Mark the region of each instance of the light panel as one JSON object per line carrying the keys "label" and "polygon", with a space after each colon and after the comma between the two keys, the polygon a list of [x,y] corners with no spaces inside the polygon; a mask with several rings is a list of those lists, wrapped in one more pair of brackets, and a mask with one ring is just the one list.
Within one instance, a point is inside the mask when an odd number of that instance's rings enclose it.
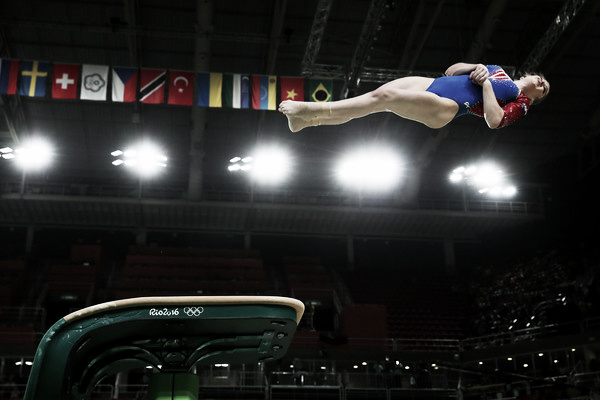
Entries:
{"label": "light panel", "polygon": [[496,198],[506,198],[514,196],[517,192],[516,186],[511,183],[501,168],[499,168],[496,164],[489,162],[478,164],[473,164],[466,166],[460,166],[452,170],[447,178],[454,184],[462,184],[471,187],[479,193]]}
{"label": "light panel", "polygon": [[376,146],[358,148],[351,151],[338,160],[334,170],[335,175],[339,182],[350,188],[363,191],[384,191],[394,188],[399,184],[402,174],[402,166],[400,156],[389,149]]}
{"label": "light panel", "polygon": [[160,148],[155,144],[146,141],[123,150],[118,149],[110,153],[114,157],[118,158],[112,161],[112,165],[117,166],[122,166],[130,168],[142,177],[149,177],[157,174],[167,167],[167,163],[168,159]]}
{"label": "light panel", "polygon": [[264,185],[275,185],[283,183],[291,174],[293,163],[293,159],[288,150],[276,145],[263,145],[255,149],[252,156],[235,156],[230,159],[228,169],[231,172],[247,172],[254,183]]}
{"label": "light panel", "polygon": [[44,169],[50,165],[54,157],[54,151],[53,146],[45,139],[37,137],[24,140],[20,146],[13,149],[11,147],[7,147],[0,149],[1,156],[3,159],[12,160],[21,168],[25,171],[38,171]]}

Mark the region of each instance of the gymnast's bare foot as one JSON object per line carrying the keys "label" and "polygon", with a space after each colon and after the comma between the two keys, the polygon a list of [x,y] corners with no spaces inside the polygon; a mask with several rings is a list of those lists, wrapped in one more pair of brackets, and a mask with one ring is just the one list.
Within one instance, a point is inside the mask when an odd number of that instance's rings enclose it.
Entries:
{"label": "gymnast's bare foot", "polygon": [[310,113],[309,106],[310,105],[305,102],[289,100],[285,100],[280,103],[279,107],[279,111],[288,116],[309,120],[313,117]]}
{"label": "gymnast's bare foot", "polygon": [[285,116],[288,118],[288,126],[291,132],[297,132],[305,128],[310,126],[314,126],[314,125],[311,121],[307,121],[302,119],[298,117],[292,117],[288,115]]}
{"label": "gymnast's bare foot", "polygon": [[309,126],[313,126],[312,120],[314,119],[314,115],[312,115],[308,105],[304,102],[285,100],[279,104],[279,111],[287,116],[289,129],[293,132],[297,132]]}

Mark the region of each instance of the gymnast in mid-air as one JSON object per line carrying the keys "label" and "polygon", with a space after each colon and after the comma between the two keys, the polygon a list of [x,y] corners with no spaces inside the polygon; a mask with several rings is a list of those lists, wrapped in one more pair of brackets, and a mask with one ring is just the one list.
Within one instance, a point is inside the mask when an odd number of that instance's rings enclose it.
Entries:
{"label": "gymnast in mid-air", "polygon": [[324,125],[338,125],[374,113],[388,111],[410,120],[414,120],[434,129],[441,128],[460,115],[473,114],[484,118],[489,128],[494,129],[505,127],[526,114],[530,106],[540,102],[548,95],[550,88],[548,81],[540,74],[526,74],[519,79],[512,80],[500,66],[479,64],[457,63],[447,69],[444,76],[437,78],[410,76],[393,80],[372,91],[355,97],[329,102],[307,102],[287,100],[280,103],[278,110],[287,116],[290,130],[296,132],[308,127]]}

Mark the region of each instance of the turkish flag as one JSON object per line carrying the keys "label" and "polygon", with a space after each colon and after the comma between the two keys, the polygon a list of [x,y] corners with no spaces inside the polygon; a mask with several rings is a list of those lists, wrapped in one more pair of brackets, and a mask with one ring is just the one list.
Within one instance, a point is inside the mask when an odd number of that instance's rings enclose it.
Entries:
{"label": "turkish flag", "polygon": [[73,64],[54,64],[53,67],[52,90],[52,98],[63,99],[77,99],[77,93],[79,74],[80,66]]}
{"label": "turkish flag", "polygon": [[194,82],[194,72],[184,71],[169,71],[169,81],[168,104],[175,105],[183,105],[190,106],[193,104]]}

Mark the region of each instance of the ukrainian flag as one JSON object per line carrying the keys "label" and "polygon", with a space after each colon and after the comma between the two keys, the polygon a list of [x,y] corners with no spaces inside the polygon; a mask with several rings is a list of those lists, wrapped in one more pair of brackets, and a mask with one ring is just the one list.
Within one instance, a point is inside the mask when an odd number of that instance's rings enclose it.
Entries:
{"label": "ukrainian flag", "polygon": [[197,80],[198,98],[197,105],[203,107],[215,107],[219,108],[222,107],[222,95],[223,73],[197,73]]}

